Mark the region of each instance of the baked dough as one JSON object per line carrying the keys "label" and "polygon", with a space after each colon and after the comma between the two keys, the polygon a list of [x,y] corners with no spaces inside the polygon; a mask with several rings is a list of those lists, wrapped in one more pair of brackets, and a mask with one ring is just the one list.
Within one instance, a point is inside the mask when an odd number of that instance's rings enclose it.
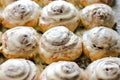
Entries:
{"label": "baked dough", "polygon": [[23,26],[20,26],[10,29],[3,33],[2,38],[2,49],[3,55],[7,58],[21,58],[19,57],[23,58],[27,58],[28,59],[34,56],[35,55],[36,55],[38,48],[39,35],[38,34],[32,27]]}
{"label": "baked dough", "polygon": [[89,64],[86,70],[87,71],[89,76],[89,80],[119,80],[120,79],[119,74],[120,76],[120,58],[114,57],[105,57],[107,58],[103,58],[93,62],[94,63]]}
{"label": "baked dough", "polygon": [[33,27],[37,26],[39,15],[40,17],[40,12],[39,5],[33,1],[29,0],[21,0],[17,1],[13,3],[12,3],[6,7],[3,11],[2,16],[4,20],[2,22],[3,26],[8,28],[12,28],[18,26],[29,26]]}
{"label": "baked dough", "polygon": [[39,46],[39,53],[41,60],[42,58],[44,62],[48,64],[49,64],[56,61],[65,60],[74,60],[76,59],[81,55],[82,51],[82,42],[81,38],[76,35],[67,29],[66,27],[62,26],[57,26],[55,27],[50,29],[43,34],[40,39]]}
{"label": "baked dough", "polygon": [[119,34],[115,31],[109,28],[104,27],[102,26],[98,26],[100,27],[96,27],[88,31],[83,34],[83,51],[87,57],[91,59],[92,61],[105,57],[112,56],[116,56],[116,58],[119,54],[120,56],[120,38]]}
{"label": "baked dough", "polygon": [[72,4],[65,1],[54,1],[52,2],[46,6],[42,9],[41,14],[39,21],[39,27],[42,32],[44,32],[53,27],[58,26],[66,26],[69,30],[74,31],[75,31],[79,24],[80,19],[79,16],[79,12]]}
{"label": "baked dough", "polygon": [[74,62],[64,61],[58,61],[60,62],[56,62],[52,63],[46,67],[43,71],[40,76],[40,79],[38,80],[87,80],[86,77],[85,71],[81,68]]}
{"label": "baked dough", "polygon": [[103,4],[94,4],[89,6],[88,6],[84,8],[80,11],[80,18],[83,25],[86,29],[88,29],[98,26],[103,26],[111,28],[114,28],[116,23],[116,20],[114,15],[115,15],[113,10],[112,9],[112,8],[107,5]]}

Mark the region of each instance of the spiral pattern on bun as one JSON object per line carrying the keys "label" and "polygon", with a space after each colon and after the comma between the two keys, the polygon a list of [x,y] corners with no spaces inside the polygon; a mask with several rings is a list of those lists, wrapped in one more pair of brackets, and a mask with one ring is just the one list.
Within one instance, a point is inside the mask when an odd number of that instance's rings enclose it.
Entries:
{"label": "spiral pattern on bun", "polygon": [[0,72],[1,76],[0,74],[0,80],[37,80],[35,79],[39,80],[37,79],[39,74],[38,75],[38,70],[34,63],[28,60],[22,59],[10,59],[6,61],[0,65]]}
{"label": "spiral pattern on bun", "polygon": [[109,28],[104,27],[102,26],[98,26],[100,27],[96,27],[88,31],[83,34],[83,43],[84,47],[83,45],[83,50],[86,55],[87,56],[93,61],[104,57],[111,56],[116,56],[120,55],[120,38],[119,34],[115,31]]}
{"label": "spiral pattern on bun", "polygon": [[98,26],[103,26],[111,28],[114,28],[116,23],[115,16],[114,17],[114,12],[111,7],[107,6],[109,5],[101,4],[94,4],[89,6],[88,6],[83,9],[82,10],[80,13],[81,21],[83,25],[86,29],[88,29]]}
{"label": "spiral pattern on bun", "polygon": [[120,58],[114,57],[107,57],[105,58],[100,59],[96,61],[95,61],[88,66],[87,69],[86,69],[89,75],[89,80],[119,80],[120,79],[119,74],[120,76]]}
{"label": "spiral pattern on bun", "polygon": [[38,34],[32,27],[19,26],[14,28],[13,28],[6,31],[2,36],[2,44],[4,57],[5,56],[8,58],[13,58],[20,57],[27,58],[31,57],[36,53],[38,46],[39,35]]}
{"label": "spiral pattern on bun", "polygon": [[4,19],[2,23],[4,27],[11,28],[18,26],[30,26],[35,27],[37,25],[39,16],[40,14],[39,5],[34,2],[35,1],[27,0],[18,0],[20,1],[16,1],[12,3],[5,8],[3,12],[3,14],[2,14]]}
{"label": "spiral pattern on bun", "polygon": [[41,73],[40,80],[86,80],[86,78],[85,75],[86,77],[84,70],[80,68],[79,67],[75,62],[61,61],[57,62],[55,62],[46,67],[44,71]]}
{"label": "spiral pattern on bun", "polygon": [[79,13],[78,11],[72,4],[65,1],[54,1],[52,2],[46,6],[42,9],[40,18],[39,22],[39,26],[41,30],[42,31],[44,32],[50,28],[57,26],[63,26],[63,25],[65,26],[72,31],[73,31],[78,27],[79,23]]}
{"label": "spiral pattern on bun", "polygon": [[53,61],[66,60],[74,60],[76,59],[81,55],[82,51],[82,42],[81,38],[76,35],[67,29],[66,27],[62,26],[58,26],[53,28],[52,28],[45,32],[42,36],[39,43],[39,52],[40,56],[45,62],[49,64],[50,63],[55,62]]}

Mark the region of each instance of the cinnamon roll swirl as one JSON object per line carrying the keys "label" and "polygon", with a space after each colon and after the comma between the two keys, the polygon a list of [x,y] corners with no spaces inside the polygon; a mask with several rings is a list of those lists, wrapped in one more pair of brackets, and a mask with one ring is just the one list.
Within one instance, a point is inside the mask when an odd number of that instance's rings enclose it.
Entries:
{"label": "cinnamon roll swirl", "polygon": [[72,4],[65,1],[52,1],[51,3],[46,6],[42,9],[41,14],[39,21],[39,26],[41,31],[44,32],[49,29],[56,26],[66,26],[69,30],[73,31],[78,27],[79,23],[79,13],[78,11]]}
{"label": "cinnamon roll swirl", "polygon": [[103,58],[96,61],[95,61],[89,65],[88,66],[86,70],[88,72],[89,76],[89,80],[120,80],[120,76],[119,78],[120,74],[120,58],[114,57],[106,57],[108,58]]}
{"label": "cinnamon roll swirl", "polygon": [[0,72],[1,76],[0,74],[0,80],[38,80],[39,74],[40,76],[38,69],[34,63],[28,60],[22,59],[10,59],[6,61],[0,65]]}
{"label": "cinnamon roll swirl", "polygon": [[37,32],[31,27],[19,26],[20,27],[16,27],[8,30],[4,33],[3,32],[2,39],[2,45],[3,51],[2,49],[3,55],[7,58],[15,58],[19,57],[24,58],[30,58],[37,53],[38,45],[39,36]]}
{"label": "cinnamon roll swirl", "polygon": [[83,25],[86,29],[88,29],[98,26],[103,26],[111,28],[114,28],[116,23],[115,16],[114,17],[114,12],[111,7],[107,6],[109,5],[101,4],[94,4],[86,7],[82,10],[81,10],[80,14],[80,18]]}
{"label": "cinnamon roll swirl", "polygon": [[37,26],[38,20],[40,13],[39,5],[34,2],[35,1],[27,0],[21,0],[17,1],[13,3],[12,3],[5,8],[2,14],[2,15],[4,19],[2,22],[3,26],[8,28],[12,28],[18,26],[32,26],[33,27]]}
{"label": "cinnamon roll swirl", "polygon": [[88,31],[83,34],[83,50],[86,56],[89,57],[92,61],[105,57],[112,56],[116,56],[120,55],[120,35],[115,31],[109,28],[104,27],[100,26],[102,27],[96,27]]}
{"label": "cinnamon roll swirl", "polygon": [[48,64],[49,64],[56,61],[63,60],[74,60],[76,59],[81,55],[82,51],[82,42],[81,38],[77,36],[66,28],[66,27],[61,26],[57,26],[55,27],[50,29],[43,34],[40,39],[39,46],[39,52],[40,56],[43,60],[44,61]]}
{"label": "cinnamon roll swirl", "polygon": [[58,61],[60,62],[56,62],[52,63],[46,67],[44,71],[41,73],[40,78],[39,80],[86,80],[86,75],[83,69],[82,69],[74,62],[62,61]]}

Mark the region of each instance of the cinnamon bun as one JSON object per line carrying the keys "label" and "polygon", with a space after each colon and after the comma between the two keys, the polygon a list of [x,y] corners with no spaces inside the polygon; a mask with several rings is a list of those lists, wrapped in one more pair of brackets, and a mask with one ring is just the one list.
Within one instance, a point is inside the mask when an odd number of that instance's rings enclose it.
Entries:
{"label": "cinnamon bun", "polygon": [[39,44],[39,54],[41,58],[44,61],[48,64],[49,64],[56,61],[65,60],[74,60],[76,59],[81,55],[82,51],[82,42],[81,38],[76,35],[72,32],[67,29],[66,27],[62,26],[58,26],[53,28],[52,28],[47,31],[41,36]]}

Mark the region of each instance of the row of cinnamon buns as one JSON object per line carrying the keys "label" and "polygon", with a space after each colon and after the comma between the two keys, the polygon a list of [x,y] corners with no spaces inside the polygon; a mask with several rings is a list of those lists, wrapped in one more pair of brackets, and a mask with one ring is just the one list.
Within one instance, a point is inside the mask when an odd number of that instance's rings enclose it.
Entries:
{"label": "row of cinnamon buns", "polygon": [[29,59],[36,55],[37,54],[39,54],[40,58],[46,63],[49,64],[56,61],[65,60],[74,60],[80,57],[83,51],[85,55],[93,61],[104,57],[112,56],[116,56],[116,57],[120,55],[120,36],[117,32],[112,29],[106,27],[100,26],[93,28],[89,30],[84,33],[82,38],[78,36],[72,32],[67,28],[63,26],[57,26],[48,30],[40,36],[34,28],[26,26],[19,26],[8,30],[3,33],[2,38],[2,42],[1,51],[6,58],[20,58],[20,57]]}
{"label": "row of cinnamon buns", "polygon": [[0,65],[0,71],[1,75],[0,76],[0,80],[119,80],[120,70],[120,59],[116,57],[107,57],[95,61],[88,65],[89,66],[85,69],[80,68],[75,62],[66,61],[62,61],[54,62],[49,65],[41,72],[40,73],[38,68],[32,61],[24,59],[10,59],[6,61]]}
{"label": "row of cinnamon buns", "polygon": [[6,6],[1,12],[0,21],[3,26],[3,27],[12,28],[18,26],[29,26],[33,27],[38,30],[42,31],[43,33],[49,29],[56,26],[65,26],[70,30],[74,32],[77,28],[78,26],[82,24],[86,29],[89,29],[98,26],[105,26],[111,28],[113,28],[115,25],[116,21],[114,16],[114,12],[111,7],[105,4],[96,4],[90,5],[86,7],[81,10],[77,9],[74,5],[68,2],[62,0],[54,1],[53,1],[47,5],[42,8],[35,2],[30,0],[18,0]]}

